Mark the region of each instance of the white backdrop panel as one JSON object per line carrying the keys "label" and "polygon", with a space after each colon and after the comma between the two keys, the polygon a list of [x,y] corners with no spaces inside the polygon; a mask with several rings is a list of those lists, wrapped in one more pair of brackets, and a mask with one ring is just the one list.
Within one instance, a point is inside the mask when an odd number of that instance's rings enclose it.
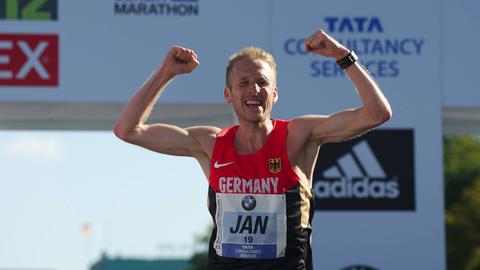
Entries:
{"label": "white backdrop panel", "polygon": [[441,0],[442,8],[442,18],[441,22],[442,32],[442,38],[441,42],[442,50],[442,81],[444,88],[444,107],[474,107],[478,108],[480,105],[480,87],[477,81],[478,73],[476,65],[480,60],[480,55],[476,53],[474,47],[480,43],[480,36],[477,29],[480,25],[480,16],[478,16],[478,11],[480,7],[480,1],[475,1],[463,0],[455,1]]}
{"label": "white backdrop panel", "polygon": [[253,45],[269,48],[271,28],[270,21],[270,1],[184,1],[185,5],[198,5],[198,15],[181,16],[177,15],[115,14],[114,5],[120,3],[147,3],[176,5],[184,3],[179,1],[107,0],[62,1],[59,5],[59,21],[44,22],[34,21],[2,21],[2,33],[7,29],[11,33],[53,33],[59,36],[60,64],[60,76],[59,87],[2,87],[0,93],[0,101],[103,102],[126,102],[160,62],[165,54],[174,44],[192,48],[197,52],[201,65],[192,74],[182,76],[173,82],[161,100],[181,102],[223,102],[224,74],[228,56],[237,50],[246,46]]}
{"label": "white backdrop panel", "polygon": [[444,246],[441,134],[440,47],[440,34],[439,30],[440,10],[439,2],[434,0],[425,1],[389,2],[370,0],[361,2],[352,0],[338,2],[316,1],[274,2],[273,11],[274,30],[273,49],[279,63],[279,99],[276,116],[286,118],[309,113],[329,114],[347,107],[358,106],[360,102],[349,80],[335,73],[335,64],[330,60],[303,52],[294,45],[320,27],[325,29],[336,38],[354,44],[362,62],[368,65],[369,69],[376,78],[392,105],[394,117],[385,127],[392,128],[406,128],[414,130],[415,175],[416,207],[415,211],[341,211],[316,212],[314,220],[314,258],[317,269],[337,270],[350,265],[366,264],[381,269],[445,269]]}

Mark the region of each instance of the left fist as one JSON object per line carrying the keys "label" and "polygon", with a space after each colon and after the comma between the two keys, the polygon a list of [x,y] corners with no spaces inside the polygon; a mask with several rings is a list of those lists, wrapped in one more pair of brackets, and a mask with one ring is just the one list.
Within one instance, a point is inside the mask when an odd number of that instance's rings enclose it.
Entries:
{"label": "left fist", "polygon": [[333,38],[328,35],[321,29],[309,37],[305,39],[304,43],[306,51],[312,52],[328,57],[332,57],[338,60],[342,59],[344,57],[349,54],[349,50]]}

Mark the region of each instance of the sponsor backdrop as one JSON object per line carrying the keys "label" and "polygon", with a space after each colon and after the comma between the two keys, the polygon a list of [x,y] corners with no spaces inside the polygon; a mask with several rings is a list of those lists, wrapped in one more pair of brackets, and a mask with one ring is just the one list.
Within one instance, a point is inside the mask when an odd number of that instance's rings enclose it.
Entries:
{"label": "sponsor backdrop", "polygon": [[287,2],[273,2],[273,50],[279,61],[279,115],[286,118],[299,114],[317,113],[328,114],[352,106],[359,106],[359,99],[350,82],[331,59],[321,58],[305,52],[302,46],[303,38],[312,32],[312,27],[321,26],[356,52],[364,64],[376,78],[392,105],[394,113],[393,119],[381,129],[344,144],[324,146],[321,150],[314,176],[314,192],[316,196],[316,213],[313,221],[314,235],[315,265],[321,269],[340,269],[353,265],[368,265],[375,269],[445,269],[444,244],[441,136],[441,109],[439,25],[440,15],[439,3],[433,0],[418,2],[389,2],[369,0],[332,2],[301,1],[293,5]]}
{"label": "sponsor backdrop", "polygon": [[315,266],[319,269],[333,270],[348,269],[445,269],[441,153],[441,41],[441,4],[439,0],[387,2],[378,0],[354,1],[281,1],[127,0],[31,1],[0,1],[0,102],[23,102],[94,103],[103,102],[124,103],[159,63],[169,48],[176,44],[193,48],[198,53],[201,64],[195,72],[174,81],[162,97],[162,102],[207,103],[223,103],[224,71],[228,55],[246,46],[253,45],[269,49],[277,57],[279,98],[274,117],[289,118],[303,114],[329,114],[347,107],[357,106],[361,103],[350,82],[332,60],[309,54],[303,48],[303,39],[320,26],[356,52],[378,82],[391,102],[394,112],[394,118],[381,129],[346,143],[322,146],[315,173],[313,190],[316,196],[316,214],[313,222],[314,232],[313,238]]}
{"label": "sponsor backdrop", "polygon": [[[176,0],[89,0],[61,2],[53,1],[0,1],[5,8],[2,13],[10,14],[13,5],[17,2],[16,16],[10,15],[9,19],[0,21],[2,38],[0,45],[0,55],[4,57],[5,66],[0,62],[0,72],[11,72],[7,79],[0,75],[0,101],[106,102],[123,102],[129,99],[135,91],[158,65],[167,51],[174,45],[190,47],[197,52],[201,64],[195,72],[187,76],[183,76],[172,83],[170,91],[166,91],[162,98],[164,102],[223,102],[224,72],[228,56],[238,49],[250,45],[254,45],[270,48],[270,38],[272,31],[270,2],[249,0],[238,2],[226,1]],[[36,35],[24,48],[26,52],[18,45],[18,36],[8,37],[8,34]],[[38,82],[38,76],[43,72],[53,77],[58,76],[58,83],[46,85]],[[23,10],[30,8],[35,10],[34,14],[52,14],[49,18],[40,20],[23,16]],[[48,50],[50,42],[42,35],[56,35],[58,38],[56,50]],[[16,64],[12,64],[13,54],[23,54],[31,62],[15,60]],[[58,57],[59,70],[49,69],[48,64]],[[25,76],[19,76],[19,70],[23,66],[30,72]],[[6,48],[5,42],[13,42],[12,49]],[[45,2],[53,2],[47,7],[38,4]],[[17,87],[4,87],[11,85],[12,79]],[[246,16],[256,20],[245,20]],[[237,20],[242,23],[234,23],[233,18]]]}
{"label": "sponsor backdrop", "polygon": [[415,211],[414,171],[413,130],[391,130],[376,130],[358,138],[339,144],[329,144],[322,147],[322,158],[318,159],[314,174],[315,183],[313,187],[316,196],[315,200],[316,209],[323,210],[398,210]]}
{"label": "sponsor backdrop", "polygon": [[[476,68],[473,68],[469,63],[478,63],[480,60],[480,55],[472,53],[464,57],[462,56],[463,52],[468,52],[471,48],[472,44],[480,44],[480,35],[477,34],[480,23],[480,17],[476,12],[479,8],[480,3],[477,1],[461,0],[457,1],[441,0],[442,16],[441,24],[442,34],[442,41],[441,45],[443,50],[442,59],[443,62],[442,69],[443,76],[441,77],[444,95],[443,100],[444,106],[459,108],[476,108],[480,107],[480,91],[477,79],[478,74]],[[465,58],[469,58],[468,63]]]}

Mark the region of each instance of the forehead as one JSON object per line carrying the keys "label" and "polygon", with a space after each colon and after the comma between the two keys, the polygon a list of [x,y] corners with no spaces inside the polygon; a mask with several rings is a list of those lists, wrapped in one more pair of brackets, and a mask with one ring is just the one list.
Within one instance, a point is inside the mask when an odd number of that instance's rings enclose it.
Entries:
{"label": "forehead", "polygon": [[263,60],[257,59],[244,58],[238,61],[234,66],[232,70],[231,76],[238,78],[246,77],[251,76],[263,76],[271,79],[273,75],[273,71],[269,64]]}

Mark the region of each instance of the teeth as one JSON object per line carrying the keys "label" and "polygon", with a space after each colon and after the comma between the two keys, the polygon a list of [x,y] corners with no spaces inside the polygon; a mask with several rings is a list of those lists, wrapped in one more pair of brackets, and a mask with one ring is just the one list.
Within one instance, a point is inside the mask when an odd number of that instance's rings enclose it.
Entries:
{"label": "teeth", "polygon": [[261,103],[262,102],[253,100],[250,100],[246,101],[246,104],[249,105],[261,105]]}

